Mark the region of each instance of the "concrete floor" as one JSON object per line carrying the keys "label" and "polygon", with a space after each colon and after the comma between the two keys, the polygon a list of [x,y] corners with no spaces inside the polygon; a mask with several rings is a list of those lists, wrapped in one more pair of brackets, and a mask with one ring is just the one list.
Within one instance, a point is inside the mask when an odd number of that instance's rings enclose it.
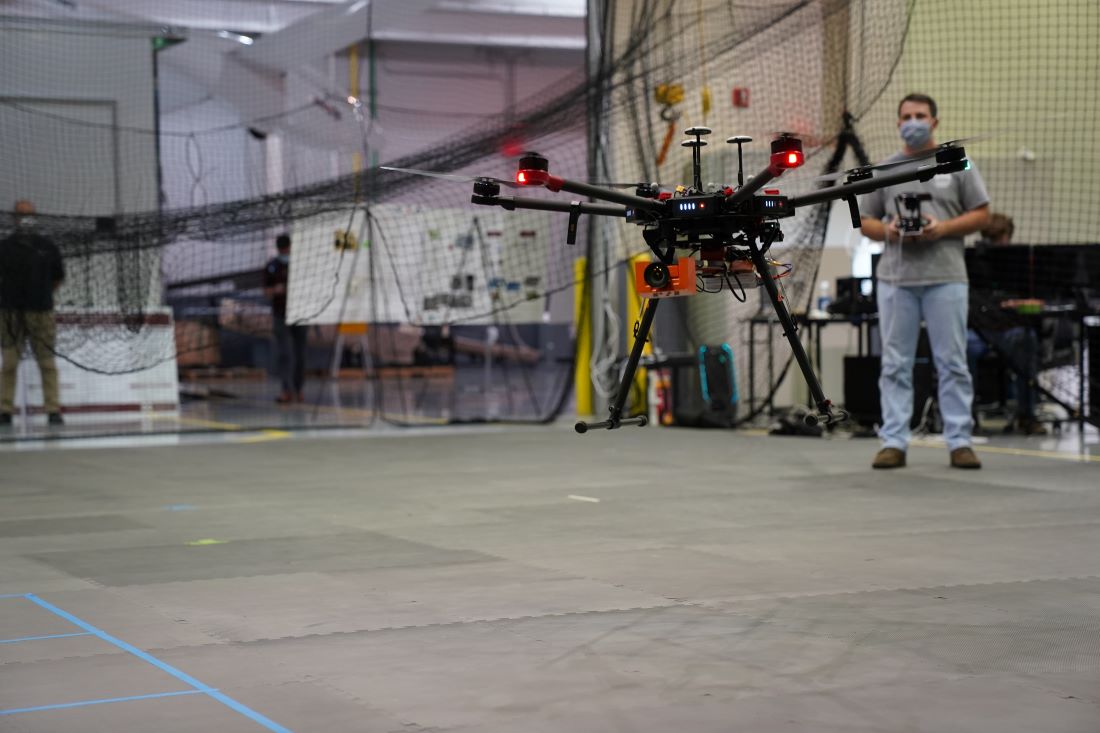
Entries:
{"label": "concrete floor", "polygon": [[768,437],[756,433],[649,428],[577,436],[566,426],[385,431],[319,439],[236,433],[220,444],[183,440],[178,445],[0,452],[0,731],[335,731],[576,732],[635,731],[1096,733],[1100,728],[1100,463],[1094,436],[1071,453],[1047,452],[1043,441],[993,441],[980,447],[983,471],[951,470],[943,447],[913,446],[907,470],[872,472],[873,441]]}

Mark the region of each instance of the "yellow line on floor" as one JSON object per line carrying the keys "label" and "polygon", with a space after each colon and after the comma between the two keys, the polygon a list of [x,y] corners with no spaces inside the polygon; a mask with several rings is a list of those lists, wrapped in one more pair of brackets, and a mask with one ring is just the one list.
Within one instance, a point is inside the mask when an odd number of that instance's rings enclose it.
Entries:
{"label": "yellow line on floor", "polygon": [[174,420],[182,424],[187,424],[202,427],[207,427],[230,431],[236,431],[244,429],[242,425],[218,421],[187,417],[177,416],[154,416],[154,419],[167,420]]}
{"label": "yellow line on floor", "polygon": [[396,416],[392,413],[382,413],[383,418],[398,423],[403,422],[408,424],[423,425],[445,425],[449,423],[449,418],[436,418],[425,416]]}
{"label": "yellow line on floor", "polygon": [[[366,419],[374,418],[376,414],[373,408],[344,407],[336,405],[322,405],[300,404],[302,405],[286,406],[281,409],[290,409],[302,413],[307,413],[315,410],[319,413],[341,416],[359,417]],[[384,412],[378,416],[394,422],[421,425],[427,424],[434,425],[444,425],[450,422],[448,418],[423,416],[406,416],[398,413]]]}
{"label": "yellow line on floor", "polygon": [[[1033,449],[1012,448],[986,445],[973,445],[975,452],[982,453],[990,453],[1042,458],[1078,462],[1100,462],[1100,455],[1093,455]],[[938,442],[912,441],[913,445],[931,448],[945,448],[945,444]]]}
{"label": "yellow line on floor", "polygon": [[1100,456],[1089,456],[1089,454],[1060,452],[1055,450],[1037,450],[1030,448],[1002,448],[998,446],[974,446],[975,451],[981,453],[1002,453],[1006,456],[1030,456],[1036,458],[1051,458],[1061,461],[1074,461],[1081,463],[1095,462],[1100,463]]}
{"label": "yellow line on floor", "polygon": [[[1100,462],[1100,455],[1082,454],[1048,450],[1014,448],[985,445],[973,445],[975,452],[1033,457],[1076,462]],[[939,441],[913,440],[910,445],[926,448],[946,449],[945,443]],[[764,436],[769,434],[766,429],[750,429],[739,429],[740,434],[755,436]]]}
{"label": "yellow line on floor", "polygon": [[233,441],[237,443],[255,443],[286,439],[291,437],[291,433],[286,431],[269,429],[264,430],[259,433],[239,438]]}

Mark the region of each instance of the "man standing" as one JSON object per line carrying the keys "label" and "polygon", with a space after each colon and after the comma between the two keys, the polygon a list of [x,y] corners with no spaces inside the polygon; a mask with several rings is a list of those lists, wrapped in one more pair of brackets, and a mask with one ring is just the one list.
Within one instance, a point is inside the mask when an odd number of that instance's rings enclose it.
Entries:
{"label": "man standing", "polygon": [[65,274],[62,258],[56,245],[48,238],[34,231],[35,208],[30,201],[20,200],[14,206],[15,231],[0,243],[0,344],[2,348],[2,374],[0,380],[0,425],[11,425],[18,365],[25,343],[29,341],[41,375],[44,406],[50,426],[63,424],[59,399],[58,373],[54,356],[56,333],[53,293],[63,282]]}
{"label": "man standing", "polygon": [[[968,281],[964,255],[963,237],[984,227],[989,218],[989,198],[982,178],[972,164],[967,170],[948,175],[937,175],[928,181],[901,184],[871,192],[861,201],[862,229],[867,238],[886,242],[878,269],[878,301],[882,347],[882,364],[879,384],[883,422],[880,431],[882,446],[871,465],[880,470],[905,466],[913,404],[913,368],[922,319],[927,330],[938,376],[938,393],[951,467],[976,469],[982,466],[971,447],[973,387],[966,353],[967,331]],[[939,123],[936,102],[925,94],[909,94],[899,103],[897,123],[904,150],[888,160],[907,166],[928,165],[926,160],[904,163],[906,158],[935,149],[934,132]]]}
{"label": "man standing", "polygon": [[278,255],[267,263],[264,276],[264,292],[271,301],[277,367],[281,382],[281,391],[275,402],[282,404],[303,400],[302,390],[304,383],[307,325],[288,325],[286,320],[287,292],[291,238],[285,233],[278,236],[276,242]]}

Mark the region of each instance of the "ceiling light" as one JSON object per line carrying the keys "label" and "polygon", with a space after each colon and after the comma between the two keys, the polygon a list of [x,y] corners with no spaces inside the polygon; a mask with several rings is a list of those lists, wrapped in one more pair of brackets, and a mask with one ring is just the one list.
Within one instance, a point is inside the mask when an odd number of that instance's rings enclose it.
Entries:
{"label": "ceiling light", "polygon": [[217,32],[217,36],[223,38],[236,41],[244,45],[252,45],[254,41],[252,37],[224,30],[222,30]]}

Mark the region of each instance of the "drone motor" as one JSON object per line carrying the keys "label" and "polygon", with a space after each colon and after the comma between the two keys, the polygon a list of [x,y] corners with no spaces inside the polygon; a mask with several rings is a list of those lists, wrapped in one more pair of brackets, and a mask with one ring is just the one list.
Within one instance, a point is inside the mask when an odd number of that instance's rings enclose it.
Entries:
{"label": "drone motor", "polygon": [[793,137],[788,134],[784,134],[771,142],[771,156],[770,160],[772,167],[779,169],[792,169],[801,166],[805,160],[802,143],[800,139]]}
{"label": "drone motor", "polygon": [[517,183],[525,185],[543,185],[549,178],[549,167],[547,158],[535,152],[527,152],[520,158],[516,178]]}
{"label": "drone motor", "polygon": [[500,185],[492,180],[484,179],[475,179],[473,190],[475,195],[480,196],[494,197],[500,195]]}

